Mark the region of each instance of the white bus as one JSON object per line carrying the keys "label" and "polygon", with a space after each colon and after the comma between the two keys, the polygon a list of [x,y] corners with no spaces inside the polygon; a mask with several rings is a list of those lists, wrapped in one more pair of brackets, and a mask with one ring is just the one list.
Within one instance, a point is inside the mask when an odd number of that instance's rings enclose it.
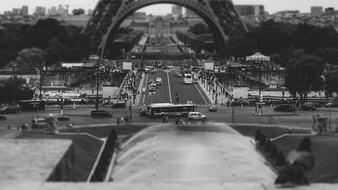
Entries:
{"label": "white bus", "polygon": [[193,79],[191,74],[184,74],[184,83],[187,84],[193,84]]}

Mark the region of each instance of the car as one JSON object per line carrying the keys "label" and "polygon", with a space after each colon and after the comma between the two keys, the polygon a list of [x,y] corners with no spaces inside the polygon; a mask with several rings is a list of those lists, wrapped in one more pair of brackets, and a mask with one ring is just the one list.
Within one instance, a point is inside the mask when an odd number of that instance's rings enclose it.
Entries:
{"label": "car", "polygon": [[7,120],[7,117],[2,115],[0,115],[0,120]]}
{"label": "car", "polygon": [[106,110],[93,110],[95,111],[91,111],[91,116],[94,118],[103,117],[107,118],[111,118],[113,116],[112,113]]}
{"label": "car", "polygon": [[161,78],[159,77],[157,77],[156,80],[156,85],[162,85],[163,83]]}
{"label": "car", "polygon": [[287,104],[281,104],[274,108],[274,111],[279,112],[293,112],[295,111],[295,107],[293,105]]}
{"label": "car", "polygon": [[175,75],[177,77],[183,77],[183,74],[180,72],[176,72]]}
{"label": "car", "polygon": [[122,102],[121,100],[121,102],[117,102],[112,104],[111,107],[112,108],[126,108],[126,102]]}
{"label": "car", "polygon": [[217,112],[217,106],[216,105],[212,105],[209,107],[209,111],[212,112]]}
{"label": "car", "polygon": [[315,111],[316,109],[316,107],[314,103],[310,102],[305,102],[305,103],[301,105],[300,110],[309,111]]}
{"label": "car", "polygon": [[61,122],[64,121],[70,121],[70,117],[62,115],[58,116],[57,117],[57,121]]}
{"label": "car", "polygon": [[10,105],[6,105],[2,107],[1,106],[0,112],[1,114],[16,113],[20,111],[21,109],[20,105],[16,104],[12,104]]}
{"label": "car", "polygon": [[189,112],[188,115],[188,120],[193,121],[204,121],[202,122],[206,121],[207,118],[206,115],[201,114],[203,113],[197,112]]}
{"label": "car", "polygon": [[154,86],[155,85],[150,85],[149,90],[151,92],[156,91],[156,85]]}
{"label": "car", "polygon": [[148,115],[148,111],[146,107],[143,107],[139,109],[139,116],[147,116]]}
{"label": "car", "polygon": [[50,126],[46,118],[36,118],[32,120],[32,128],[48,128]]}

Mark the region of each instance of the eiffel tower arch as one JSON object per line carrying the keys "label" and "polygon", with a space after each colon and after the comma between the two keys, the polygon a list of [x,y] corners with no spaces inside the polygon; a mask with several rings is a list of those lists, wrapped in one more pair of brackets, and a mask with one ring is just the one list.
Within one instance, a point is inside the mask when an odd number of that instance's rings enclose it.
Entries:
{"label": "eiffel tower arch", "polygon": [[87,25],[83,31],[90,39],[93,51],[100,54],[103,57],[107,51],[107,44],[112,43],[114,37],[121,23],[130,15],[137,10],[150,5],[156,4],[167,3],[179,5],[189,9],[193,11],[202,18],[203,18],[208,25],[214,36],[216,49],[217,52],[222,53],[225,51],[227,41],[230,36],[244,34],[247,30],[245,26],[241,21],[233,5],[232,0],[99,0],[98,4],[97,4],[92,16]]}

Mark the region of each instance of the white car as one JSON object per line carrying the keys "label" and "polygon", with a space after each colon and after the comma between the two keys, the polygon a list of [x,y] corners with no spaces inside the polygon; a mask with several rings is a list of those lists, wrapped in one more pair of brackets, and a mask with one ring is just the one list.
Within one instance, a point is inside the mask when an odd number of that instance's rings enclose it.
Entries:
{"label": "white car", "polygon": [[163,83],[162,84],[162,79],[159,77],[157,77],[156,80],[156,84],[158,85],[162,85]]}
{"label": "white car", "polygon": [[189,120],[198,121],[204,121],[202,122],[206,121],[207,118],[206,115],[204,115],[199,112],[189,112],[188,114],[188,118]]}

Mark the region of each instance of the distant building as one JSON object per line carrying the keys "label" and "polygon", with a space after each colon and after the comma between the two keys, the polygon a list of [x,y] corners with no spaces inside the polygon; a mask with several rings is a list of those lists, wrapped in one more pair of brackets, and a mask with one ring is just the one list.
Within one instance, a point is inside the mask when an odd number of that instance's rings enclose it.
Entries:
{"label": "distant building", "polygon": [[322,15],[323,11],[323,7],[319,6],[312,6],[311,9],[311,16],[318,16]]}
{"label": "distant building", "polygon": [[54,6],[48,9],[48,14],[49,16],[53,16],[58,15],[58,12],[56,7]]}
{"label": "distant building", "polygon": [[58,14],[62,16],[65,16],[69,14],[68,11],[68,5],[64,6],[63,5],[59,5],[59,6],[57,10]]}
{"label": "distant building", "polygon": [[147,17],[146,12],[135,12],[132,16],[133,19],[146,19]]}
{"label": "distant building", "polygon": [[182,7],[177,5],[173,5],[172,8],[172,15],[175,17],[182,17],[183,13],[182,9],[183,11],[183,8]]}
{"label": "distant building", "polygon": [[13,8],[12,10],[12,14],[13,16],[17,16],[21,15],[21,9],[17,8]]}
{"label": "distant building", "polygon": [[94,10],[92,9],[88,9],[87,11],[87,15],[91,16],[93,14]]}
{"label": "distant building", "polygon": [[11,16],[12,15],[12,11],[4,11],[3,15],[7,16]]}
{"label": "distant building", "polygon": [[35,9],[34,15],[39,16],[45,16],[46,14],[46,8],[45,7],[37,6]]}
{"label": "distant building", "polygon": [[21,11],[21,15],[24,16],[28,16],[29,14],[29,10],[28,6],[24,5],[23,7],[22,5]]}
{"label": "distant building", "polygon": [[338,15],[338,11],[336,10],[332,7],[327,7],[329,8],[325,8],[325,10],[323,14],[325,16],[334,16]]}
{"label": "distant building", "polygon": [[264,6],[262,5],[235,5],[235,8],[238,13],[243,20],[252,24],[256,24],[261,22],[265,20],[265,13]]}
{"label": "distant building", "polygon": [[87,24],[90,18],[90,16],[88,15],[84,15],[84,14],[82,15],[65,15],[56,17],[57,20],[63,24],[72,25],[81,27],[85,27]]}

